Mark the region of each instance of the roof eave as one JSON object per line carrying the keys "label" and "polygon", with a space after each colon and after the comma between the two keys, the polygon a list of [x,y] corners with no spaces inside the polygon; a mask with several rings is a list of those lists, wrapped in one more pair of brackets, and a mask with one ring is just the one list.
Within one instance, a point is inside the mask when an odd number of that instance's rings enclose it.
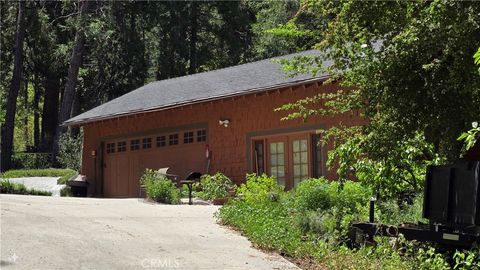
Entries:
{"label": "roof eave", "polygon": [[110,114],[99,117],[87,118],[75,121],[71,121],[67,120],[60,125],[64,127],[69,126],[81,126],[90,123],[101,121],[108,120],[121,117],[126,117],[131,115],[143,113],[147,113],[164,110],[206,102],[227,98],[251,94],[273,90],[281,88],[304,84],[319,81],[323,81],[331,77],[330,75],[326,75],[322,76],[313,78],[300,80],[287,83],[279,84],[261,88],[250,89],[246,91],[237,92],[225,95],[214,96],[202,99],[198,99],[184,102],[175,103],[160,107],[155,107],[124,112],[114,114]]}

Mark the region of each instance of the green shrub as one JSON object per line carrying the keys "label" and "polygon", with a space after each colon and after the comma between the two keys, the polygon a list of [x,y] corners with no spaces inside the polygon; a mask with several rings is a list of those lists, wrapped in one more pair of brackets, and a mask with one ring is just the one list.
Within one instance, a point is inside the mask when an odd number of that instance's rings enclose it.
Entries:
{"label": "green shrub", "polygon": [[27,189],[24,184],[18,183],[13,183],[8,180],[4,179],[0,181],[0,193],[9,194],[33,195],[48,196],[52,196],[51,192],[31,189]]}
{"label": "green shrub", "polygon": [[283,192],[283,187],[279,185],[274,177],[270,177],[265,174],[258,176],[255,174],[246,174],[246,182],[240,186],[237,190],[237,194],[247,201],[255,201],[268,199],[271,200],[276,200],[280,197]]}
{"label": "green shrub", "polygon": [[236,185],[227,177],[221,173],[217,173],[214,175],[203,175],[200,182],[200,186],[202,191],[196,192],[196,196],[203,199],[208,200],[212,200],[218,198],[224,198],[228,196],[228,192],[235,189]]}
{"label": "green shrub", "polygon": [[456,269],[463,270],[472,269],[479,270],[480,268],[480,247],[476,247],[471,250],[457,251],[456,251],[453,256],[454,262],[455,264],[453,268]]}
{"label": "green shrub", "polygon": [[10,170],[2,174],[2,177],[7,178],[31,177],[60,177],[57,182],[57,184],[64,184],[70,179],[78,174],[76,171],[69,169],[56,169],[50,168],[48,169],[30,169],[14,170]]}
{"label": "green shrub", "polygon": [[288,207],[280,201],[262,200],[250,200],[238,199],[231,201],[222,207],[217,214],[217,218],[224,224],[234,226],[241,229],[249,239],[261,247],[270,250],[274,249],[289,255],[293,255],[301,252],[303,245],[307,246],[313,244],[310,242],[304,242],[302,236],[303,235],[299,228],[295,226],[294,221],[290,216]]}
{"label": "green shrub", "polygon": [[[179,195],[180,193],[180,198],[188,198],[189,196],[189,190],[187,186],[188,185],[182,185],[179,192],[180,192]],[[192,194],[195,194],[193,190],[192,192]],[[194,190],[196,189],[192,189]]]}
{"label": "green shrub", "polygon": [[318,179],[308,179],[301,182],[294,190],[295,194],[295,205],[298,211],[304,211],[311,210],[315,211],[319,209],[324,210],[331,208],[335,203],[336,192],[338,189],[338,184],[335,182],[331,182],[323,178]]}
{"label": "green shrub", "polygon": [[298,223],[303,232],[311,231],[319,235],[322,239],[335,242],[347,240],[347,236],[349,224],[353,221],[360,221],[366,219],[368,200],[371,194],[370,190],[364,187],[359,183],[348,181],[345,182],[342,189],[339,189],[339,182],[332,182],[323,178],[318,179],[309,179],[302,181],[292,193],[295,207],[295,210],[301,212],[298,216]]}
{"label": "green shrub", "polygon": [[423,212],[423,194],[417,194],[414,200],[412,205],[405,204],[401,209],[398,204],[395,200],[381,200],[376,202],[376,221],[386,224],[416,223],[420,222],[424,223],[428,223],[428,220],[423,218],[422,214]]}
{"label": "green shrub", "polygon": [[46,168],[53,167],[53,161],[52,163],[53,158],[51,153],[14,153],[12,156],[12,168],[17,169],[42,169]]}
{"label": "green shrub", "polygon": [[71,188],[72,187],[66,186],[60,190],[60,196],[63,197],[73,197],[73,193],[71,189]]}
{"label": "green shrub", "polygon": [[[220,222],[238,228],[256,245],[264,249],[274,250],[296,258],[309,258],[320,265],[320,269],[453,269],[480,269],[480,253],[478,249],[445,253],[440,253],[427,244],[421,244],[405,241],[401,236],[396,240],[383,237],[375,237],[376,247],[363,247],[353,250],[346,247],[345,243],[347,232],[350,222],[367,220],[369,198],[372,194],[372,190],[356,182],[346,181],[340,190],[337,182],[330,182],[324,179],[311,179],[303,181],[295,190],[284,192],[277,185],[275,179],[265,176],[248,175],[246,183],[236,191],[242,195],[220,208],[216,215]],[[383,216],[386,211],[394,211],[379,221],[396,221],[386,223],[397,224],[402,220],[421,221],[421,197],[417,197],[413,205],[400,209],[395,199],[378,203],[379,215]],[[269,194],[276,194],[275,199]]]}
{"label": "green shrub", "polygon": [[147,197],[157,202],[172,204],[178,204],[180,201],[180,193],[173,182],[168,179],[161,177],[153,170],[147,169],[140,179],[141,184],[145,186],[146,193]]}
{"label": "green shrub", "polygon": [[59,143],[59,152],[57,158],[58,163],[65,168],[72,169],[76,171],[80,171],[81,167],[82,151],[83,135],[81,134],[77,136],[73,136],[69,133],[65,133],[60,136]]}

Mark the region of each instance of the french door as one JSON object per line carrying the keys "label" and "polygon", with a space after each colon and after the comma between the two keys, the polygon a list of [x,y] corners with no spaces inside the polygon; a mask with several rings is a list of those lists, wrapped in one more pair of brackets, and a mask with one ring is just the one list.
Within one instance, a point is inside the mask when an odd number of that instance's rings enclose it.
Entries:
{"label": "french door", "polygon": [[[265,142],[266,164],[264,172],[276,178],[279,184],[285,186],[286,189],[290,189],[298,185],[303,180],[312,175],[311,172],[312,168],[311,163],[311,144],[308,133],[303,135],[294,135],[268,138],[261,140]],[[259,143],[256,143],[256,153],[260,152],[258,147]]]}

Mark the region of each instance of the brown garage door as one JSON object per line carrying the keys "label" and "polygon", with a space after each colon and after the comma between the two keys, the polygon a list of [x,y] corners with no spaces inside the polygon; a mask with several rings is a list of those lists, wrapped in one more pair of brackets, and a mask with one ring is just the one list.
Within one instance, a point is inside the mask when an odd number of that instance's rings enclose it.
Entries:
{"label": "brown garage door", "polygon": [[103,192],[105,197],[138,197],[140,194],[140,187],[139,180],[146,168],[157,169],[166,167],[170,168],[169,173],[178,175],[181,179],[193,171],[204,172],[206,168],[205,147],[207,139],[206,130],[202,129],[196,130],[189,130],[163,134],[107,141],[105,145],[103,176]]}

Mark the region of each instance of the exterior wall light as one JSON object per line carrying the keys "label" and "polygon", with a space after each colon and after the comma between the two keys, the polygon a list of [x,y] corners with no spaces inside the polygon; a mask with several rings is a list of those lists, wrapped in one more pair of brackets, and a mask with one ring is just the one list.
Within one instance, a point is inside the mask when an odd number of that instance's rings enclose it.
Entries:
{"label": "exterior wall light", "polygon": [[228,127],[230,123],[230,120],[226,119],[222,120],[219,120],[219,125],[223,125],[224,127]]}

